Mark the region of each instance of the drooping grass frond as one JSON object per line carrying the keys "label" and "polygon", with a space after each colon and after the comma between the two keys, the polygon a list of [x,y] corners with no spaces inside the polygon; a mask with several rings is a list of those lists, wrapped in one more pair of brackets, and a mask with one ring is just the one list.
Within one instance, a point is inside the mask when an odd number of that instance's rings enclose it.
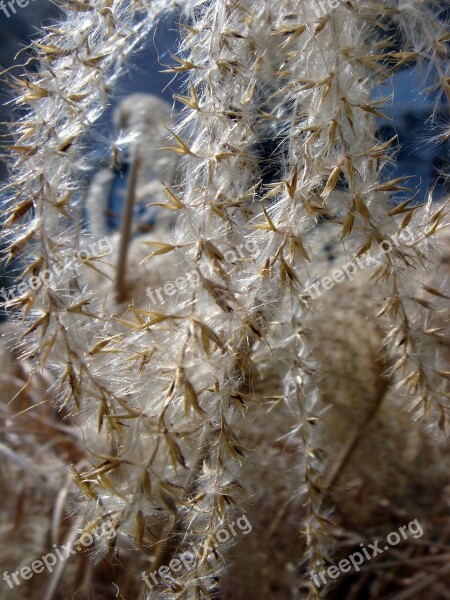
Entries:
{"label": "drooping grass frond", "polygon": [[[448,357],[445,350],[447,288],[429,275],[440,262],[449,219],[446,203],[416,202],[407,179],[388,175],[395,162],[399,140],[380,141],[376,122],[390,98],[378,99],[376,90],[406,64],[423,68],[423,90],[433,90],[439,103],[448,95],[448,40],[442,1],[352,0],[334,6],[296,0],[230,0],[136,3],[95,1],[65,5],[65,20],[49,28],[34,45],[38,69],[15,81],[18,104],[28,108],[20,119],[13,151],[7,236],[10,260],[22,257],[26,277],[34,278],[12,302],[22,355],[34,360],[36,370],[49,369],[54,405],[69,412],[83,433],[85,457],[71,469],[82,498],[80,505],[86,531],[97,519],[112,518],[116,535],[113,551],[127,555],[133,547],[146,562],[146,576],[166,568],[179,554],[197,548],[190,569],[160,577],[149,598],[213,598],[221,591],[232,540],[214,546],[214,532],[248,510],[252,515],[251,497],[276,512],[270,535],[285,515],[294,518],[300,577],[286,578],[285,589],[297,587],[314,599],[323,592],[304,575],[327,567],[336,545],[335,510],[341,508],[344,522],[352,510],[364,521],[357,494],[370,490],[370,512],[382,497],[395,498],[390,480],[394,475],[405,492],[401,463],[410,466],[412,449],[433,447],[424,423],[437,435],[448,428]],[[116,126],[126,140],[130,170],[121,232],[107,247],[80,261],[82,242],[108,236],[104,220],[110,175],[104,171],[94,177],[86,202],[92,223],[89,231],[83,220],[83,196],[79,188],[88,165],[84,154],[92,127],[106,107],[109,94],[131,53],[148,35],[158,18],[173,8],[180,9],[182,40],[169,70],[184,81],[175,99],[182,105],[178,117],[166,104],[143,95],[123,101],[116,114]],[[263,504],[251,466],[258,463],[265,478],[271,461],[290,467],[275,493],[275,503]],[[167,212],[169,225],[141,235],[133,220],[136,205],[149,197],[149,211]],[[395,418],[407,438],[409,422],[421,440],[420,444],[395,438],[389,421]],[[355,463],[372,443],[377,475]],[[0,445],[15,465],[30,474],[30,464]],[[98,544],[98,557],[113,550],[106,542]],[[323,248],[331,249],[337,262],[324,260]],[[352,488],[347,496],[340,488],[344,481]],[[265,516],[253,512],[262,530]],[[442,454],[435,448],[430,453],[436,462]],[[387,462],[383,440],[393,454]]]}

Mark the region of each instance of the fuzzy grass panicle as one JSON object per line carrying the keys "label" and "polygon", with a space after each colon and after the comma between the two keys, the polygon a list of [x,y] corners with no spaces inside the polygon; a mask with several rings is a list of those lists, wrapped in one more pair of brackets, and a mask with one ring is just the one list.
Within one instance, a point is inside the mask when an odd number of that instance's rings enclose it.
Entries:
{"label": "fuzzy grass panicle", "polygon": [[[88,165],[83,151],[89,142],[90,128],[106,108],[108,95],[134,48],[146,38],[159,18],[173,7],[180,10],[183,38],[169,71],[183,77],[182,92],[175,97],[183,107],[162,151],[175,155],[180,175],[175,182],[164,182],[165,201],[156,203],[176,217],[175,227],[144,241],[155,249],[138,269],[125,304],[121,295],[113,306],[83,281],[61,281],[56,288],[26,289],[15,301],[22,353],[53,373],[54,404],[80,420],[90,455],[89,466],[73,471],[83,498],[79,508],[86,522],[114,514],[115,551],[126,554],[131,545],[150,557],[152,573],[193,543],[199,549],[191,570],[173,582],[159,581],[160,598],[210,598],[219,593],[224,561],[207,561],[212,533],[248,505],[243,476],[255,455],[240,439],[248,435],[246,417],[252,410],[270,420],[267,403],[277,419],[289,415],[281,438],[298,462],[290,473],[296,484],[281,516],[291,501],[302,511],[296,527],[304,542],[299,562],[304,573],[322,568],[333,553],[332,492],[361,440],[357,432],[335,461],[327,452],[345,415],[362,411],[352,395],[342,406],[330,400],[324,381],[327,343],[336,318],[321,303],[317,313],[303,292],[305,282],[318,271],[321,236],[330,234],[341,257],[354,253],[359,259],[386,240],[398,240],[391,253],[384,253],[363,294],[352,289],[353,298],[369,311],[373,339],[366,342],[372,361],[373,386],[367,399],[360,434],[378,417],[385,395],[395,392],[410,412],[441,432],[448,428],[448,373],[442,348],[445,331],[445,288],[424,282],[446,225],[446,207],[424,201],[416,206],[403,178],[390,178],[388,166],[395,162],[396,138],[383,142],[377,138],[376,118],[386,100],[374,100],[373,89],[404,65],[416,64],[424,70],[423,84],[433,89],[440,100],[449,96],[448,33],[442,15],[446,3],[434,0],[412,3],[401,0],[350,0],[319,17],[314,3],[296,0],[265,2],[242,0],[128,2],[124,0],[77,2],[63,3],[65,18],[45,31],[33,47],[40,68],[14,80],[18,105],[28,109],[19,119],[11,166],[13,175],[8,212],[9,260],[22,256],[26,273],[52,269],[78,242],[84,203],[77,186]],[[142,293],[152,282],[152,265],[162,263],[170,273],[195,269],[195,281],[156,312]],[[257,384],[276,364],[277,393],[256,393]],[[246,251],[231,265],[225,256],[248,243],[260,250],[255,256]],[[406,244],[400,235],[409,226],[417,233],[413,244]],[[269,158],[260,155],[267,141],[276,142]],[[308,581],[310,599],[322,592]],[[356,349],[349,342],[345,351],[358,360]],[[398,47],[392,48],[391,30],[398,32]],[[220,549],[225,557],[231,552],[231,540]],[[274,176],[269,183],[263,179],[269,165]],[[267,446],[265,437],[253,443]],[[118,145],[111,140],[113,158]]]}

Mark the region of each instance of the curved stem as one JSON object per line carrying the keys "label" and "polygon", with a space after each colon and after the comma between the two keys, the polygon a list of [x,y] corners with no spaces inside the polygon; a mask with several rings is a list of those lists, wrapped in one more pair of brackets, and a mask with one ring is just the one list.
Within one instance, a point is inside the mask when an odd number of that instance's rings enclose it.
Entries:
{"label": "curved stem", "polygon": [[128,252],[130,243],[134,209],[136,198],[136,192],[137,180],[140,163],[139,151],[136,149],[132,158],[127,188],[127,192],[122,217],[121,231],[119,253],[115,283],[116,299],[119,304],[126,301],[129,296],[129,290],[127,289],[126,270],[128,259]]}

